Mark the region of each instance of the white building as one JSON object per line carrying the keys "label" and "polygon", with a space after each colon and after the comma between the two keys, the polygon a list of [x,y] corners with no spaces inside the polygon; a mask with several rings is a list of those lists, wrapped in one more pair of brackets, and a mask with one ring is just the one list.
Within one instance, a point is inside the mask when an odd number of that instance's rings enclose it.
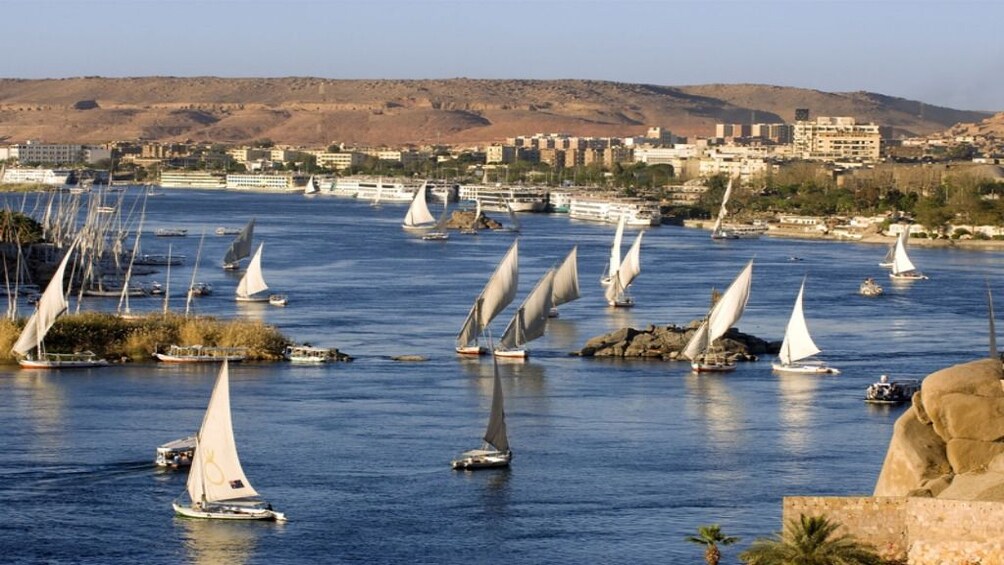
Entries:
{"label": "white building", "polygon": [[799,121],[794,125],[793,142],[795,154],[804,159],[828,161],[843,160],[874,162],[880,158],[881,136],[878,124],[857,124],[853,117],[819,117],[814,121]]}
{"label": "white building", "polygon": [[222,189],[226,187],[226,180],[223,174],[206,171],[196,171],[178,170],[176,171],[166,170],[161,172],[159,185],[163,187],[172,188]]}
{"label": "white building", "polygon": [[30,168],[11,167],[4,170],[2,178],[0,178],[0,184],[41,184],[51,186],[60,187],[69,184],[73,177],[73,171],[68,169]]}
{"label": "white building", "polygon": [[27,143],[10,145],[6,148],[6,159],[15,159],[22,164],[61,164],[84,163],[93,164],[103,160],[111,158],[111,150],[100,146],[71,144],[50,144],[28,141]]}

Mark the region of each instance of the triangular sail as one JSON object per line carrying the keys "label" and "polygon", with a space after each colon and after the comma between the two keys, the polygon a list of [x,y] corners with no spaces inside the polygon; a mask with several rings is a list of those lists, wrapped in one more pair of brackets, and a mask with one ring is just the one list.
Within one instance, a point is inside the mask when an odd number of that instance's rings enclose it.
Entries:
{"label": "triangular sail", "polygon": [[304,190],[304,194],[310,195],[311,194],[316,194],[319,190],[315,180],[315,176],[311,175],[308,180]]}
{"label": "triangular sail", "polygon": [[917,269],[907,255],[906,248],[903,238],[897,239],[894,257],[892,271],[895,274],[906,273]]}
{"label": "triangular sail", "polygon": [[519,221],[515,212],[511,206],[508,200],[506,200],[506,206],[511,223],[512,224],[511,231],[517,232],[521,231],[521,225]]}
{"label": "triangular sail", "polygon": [[821,352],[811,338],[804,316],[803,307],[804,279],[787,326],[786,331],[779,354],[782,364],[788,365]]}
{"label": "triangular sail", "polygon": [[751,260],[715,304],[709,313],[708,317],[691,339],[683,353],[688,359],[693,359],[713,342],[727,332],[741,317],[748,301],[751,283],[753,261]]}
{"label": "triangular sail", "polygon": [[63,280],[66,267],[76,246],[75,241],[67,251],[38,302],[36,310],[29,319],[12,349],[16,354],[25,355],[32,349],[39,346],[47,333],[57,319],[68,307],[65,295]]}
{"label": "triangular sail", "polygon": [[249,222],[236,237],[226,252],[224,259],[224,264],[234,264],[250,255],[251,251],[255,220],[253,217]]}
{"label": "triangular sail", "polygon": [[626,216],[622,214],[618,222],[611,251],[610,261],[608,275],[612,281],[617,274],[621,261],[621,249],[624,229],[626,222]]}
{"label": "triangular sail", "polygon": [[518,282],[518,239],[512,245],[507,253],[500,262],[479,295],[463,327],[457,337],[458,344],[464,346],[473,342],[484,330],[493,319],[515,298]]}
{"label": "triangular sail", "polygon": [[488,425],[483,440],[501,452],[507,452],[509,449],[509,445],[505,420],[504,405],[504,400],[498,368],[498,363],[497,358],[493,358],[494,377],[492,404]]}
{"label": "triangular sail", "polygon": [[611,302],[616,300],[618,296],[623,293],[633,281],[641,273],[640,260],[640,246],[644,232],[639,232],[631,247],[621,263],[614,279],[605,291],[605,297]]}
{"label": "triangular sail", "polygon": [[555,270],[549,269],[536,285],[521,305],[507,327],[500,341],[500,346],[504,349],[516,349],[535,339],[544,335],[549,313],[552,306],[551,296]]}
{"label": "triangular sail", "polygon": [[402,226],[407,228],[412,227],[419,227],[431,224],[435,224],[436,220],[430,212],[426,201],[427,183],[423,183],[417,192],[409,207]]}
{"label": "triangular sail", "polygon": [[251,261],[244,275],[238,284],[237,295],[241,297],[248,297],[268,289],[269,288],[263,277],[261,262],[263,243],[261,243]]}
{"label": "triangular sail", "polygon": [[732,191],[733,180],[730,177],[720,207],[719,213],[717,217],[712,231],[712,235],[719,233],[722,224],[727,213],[727,204]]}
{"label": "triangular sail", "polygon": [[228,363],[225,359],[219,374],[197,438],[197,445],[187,483],[187,489],[192,502],[216,502],[258,496],[243,471],[238,456],[232,426],[229,390],[229,370]]}
{"label": "triangular sail", "polygon": [[555,307],[580,298],[580,292],[578,280],[577,259],[577,246],[574,246],[558,268],[555,273],[552,289],[552,303]]}

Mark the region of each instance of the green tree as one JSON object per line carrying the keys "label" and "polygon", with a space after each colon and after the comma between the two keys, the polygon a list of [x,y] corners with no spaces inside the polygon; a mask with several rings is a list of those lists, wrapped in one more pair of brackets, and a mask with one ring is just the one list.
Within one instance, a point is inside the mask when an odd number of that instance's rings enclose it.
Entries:
{"label": "green tree", "polygon": [[722,557],[718,545],[726,546],[731,545],[739,541],[739,538],[725,535],[718,524],[713,524],[709,525],[703,525],[698,527],[698,535],[694,536],[688,536],[686,540],[693,543],[705,546],[705,560],[708,565],[717,565]]}
{"label": "green tree", "polygon": [[877,554],[873,546],[860,542],[852,534],[836,535],[840,524],[829,520],[822,516],[808,516],[802,515],[797,519],[793,519],[788,522],[782,534],[776,534],[770,538],[756,540],[749,549],[740,554],[740,558],[750,565],[880,565],[884,562]]}
{"label": "green tree", "polygon": [[43,239],[43,230],[40,224],[30,217],[22,213],[8,210],[0,211],[0,241],[7,243],[16,243],[24,245],[41,242]]}

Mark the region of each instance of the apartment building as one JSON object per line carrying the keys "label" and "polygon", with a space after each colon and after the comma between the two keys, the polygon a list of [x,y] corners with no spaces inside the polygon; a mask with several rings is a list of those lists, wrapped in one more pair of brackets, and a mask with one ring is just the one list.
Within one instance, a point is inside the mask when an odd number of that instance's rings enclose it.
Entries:
{"label": "apartment building", "polygon": [[872,162],[879,160],[881,145],[881,134],[879,126],[875,124],[857,124],[853,117],[818,117],[813,121],[799,121],[794,125],[793,136],[794,154],[804,159],[827,161],[849,161]]}
{"label": "apartment building", "polygon": [[111,150],[105,147],[93,145],[65,144],[51,144],[29,141],[23,144],[14,144],[0,149],[0,160],[13,159],[22,164],[61,164],[84,163],[92,164],[111,158]]}

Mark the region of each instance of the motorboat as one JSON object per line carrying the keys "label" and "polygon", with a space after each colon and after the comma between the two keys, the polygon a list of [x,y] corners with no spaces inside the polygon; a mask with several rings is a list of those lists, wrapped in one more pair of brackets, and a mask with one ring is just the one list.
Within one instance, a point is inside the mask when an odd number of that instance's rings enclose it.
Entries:
{"label": "motorboat", "polygon": [[270,294],[268,300],[269,304],[275,306],[286,306],[288,303],[288,299],[287,295],[283,294]]}
{"label": "motorboat", "polygon": [[193,296],[206,296],[211,295],[213,291],[213,287],[211,283],[203,282],[197,282],[190,286],[190,291]]}
{"label": "motorboat", "polygon": [[229,361],[234,362],[243,361],[247,355],[247,349],[242,347],[220,347],[197,345],[185,346],[171,345],[166,353],[155,353],[155,357],[161,361],[171,363],[200,363]]}
{"label": "motorboat", "polygon": [[219,236],[234,235],[240,234],[242,232],[242,228],[222,227],[216,227],[215,234]]}
{"label": "motorboat", "polygon": [[890,381],[888,375],[881,375],[880,380],[870,385],[866,390],[865,401],[869,403],[882,404],[897,404],[909,402],[915,393],[920,391],[921,387],[920,381],[916,379],[903,379]]}
{"label": "motorboat", "polygon": [[196,444],[196,436],[191,436],[185,438],[174,440],[158,447],[156,451],[155,464],[160,467],[179,468],[190,466],[194,455]]}
{"label": "motorboat", "polygon": [[155,231],[155,235],[158,237],[187,237],[188,229],[176,228],[160,228]]}
{"label": "motorboat", "polygon": [[866,297],[875,297],[884,293],[883,288],[870,277],[862,282],[859,288],[859,294]]}
{"label": "motorboat", "polygon": [[303,345],[291,345],[286,347],[284,355],[286,359],[292,363],[301,364],[313,364],[322,363],[330,361],[332,357],[332,353],[330,349]]}

